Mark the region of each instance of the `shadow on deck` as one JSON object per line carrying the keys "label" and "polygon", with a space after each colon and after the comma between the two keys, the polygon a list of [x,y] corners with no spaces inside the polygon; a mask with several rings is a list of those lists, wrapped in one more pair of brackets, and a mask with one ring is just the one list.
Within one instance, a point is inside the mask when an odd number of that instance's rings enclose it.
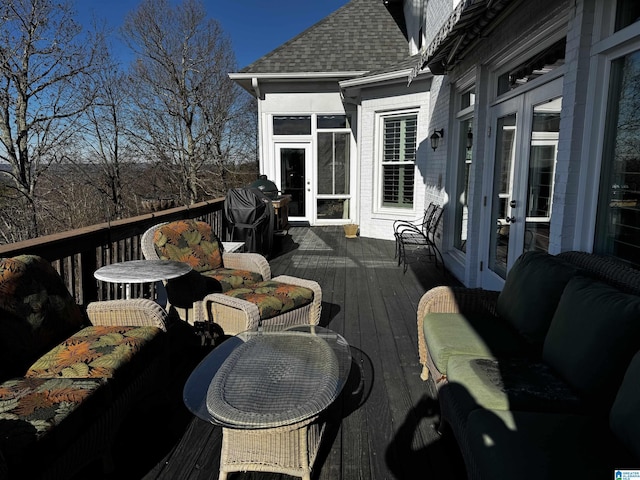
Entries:
{"label": "shadow on deck", "polygon": [[[416,312],[419,299],[432,286],[458,283],[432,263],[412,263],[405,274],[394,258],[394,242],[363,238],[345,239],[342,227],[291,228],[290,235],[282,239],[270,261],[273,276],[284,274],[312,279],[320,283],[323,293],[322,325],[342,334],[351,346],[352,368],[349,380],[340,398],[330,409],[328,430],[313,468],[312,478],[316,480],[357,479],[412,479],[421,476],[458,479],[465,477],[462,460],[452,440],[437,434],[438,406],[432,383],[421,381],[417,347]],[[189,345],[176,354],[174,368],[166,382],[170,387],[164,395],[155,395],[143,409],[136,411],[124,425],[114,453],[115,471],[102,479],[212,479],[218,477],[221,429],[193,417],[182,404],[181,391],[187,376],[206,351],[195,345]],[[229,476],[233,479],[286,479],[286,475],[249,472]],[[90,475],[98,479],[96,465]]]}

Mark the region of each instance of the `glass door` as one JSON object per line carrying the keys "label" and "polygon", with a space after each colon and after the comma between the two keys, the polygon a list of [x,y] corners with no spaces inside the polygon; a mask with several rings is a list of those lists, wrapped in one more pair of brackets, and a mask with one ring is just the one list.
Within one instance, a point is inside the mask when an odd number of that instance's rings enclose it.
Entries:
{"label": "glass door", "polygon": [[288,208],[288,215],[290,220],[299,221],[309,221],[313,216],[312,187],[310,175],[312,170],[309,165],[311,157],[310,150],[310,143],[283,143],[275,145],[279,168],[277,180],[280,186],[281,194],[291,196],[291,200]]}
{"label": "glass door", "polygon": [[490,217],[486,234],[488,245],[485,260],[488,268],[483,269],[483,288],[500,289],[513,262],[524,251],[533,250],[548,251],[549,233],[552,210],[553,188],[562,102],[561,93],[562,83],[560,78],[548,84],[496,105],[492,109],[492,123],[495,132],[492,155],[494,159],[493,177],[485,182],[492,189],[486,196]]}
{"label": "glass door", "polygon": [[[505,278],[509,254],[512,220],[516,222],[512,210],[516,205],[514,198],[514,178],[516,158],[516,140],[518,115],[517,111],[501,115],[496,121],[495,162],[493,184],[493,197],[492,201],[489,258],[489,269],[501,278]],[[501,110],[515,107],[513,105],[503,104]]]}

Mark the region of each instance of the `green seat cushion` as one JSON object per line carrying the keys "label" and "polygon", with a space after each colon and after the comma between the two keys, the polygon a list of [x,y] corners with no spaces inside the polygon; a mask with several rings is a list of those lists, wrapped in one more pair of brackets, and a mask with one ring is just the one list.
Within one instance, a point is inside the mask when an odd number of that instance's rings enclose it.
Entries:
{"label": "green seat cushion", "polygon": [[153,242],[159,258],[165,260],[174,260],[184,262],[190,265],[194,271],[200,272],[223,267],[222,250],[221,244],[210,225],[202,221],[190,220],[180,220],[160,226],[154,233]]}
{"label": "green seat cushion", "polygon": [[611,429],[622,444],[636,456],[640,461],[640,353],[636,353],[627,370],[610,412],[609,422]]}
{"label": "green seat cushion", "polygon": [[481,358],[465,355],[454,355],[449,358],[447,369],[448,381],[462,387],[462,391],[471,396],[474,403],[473,408],[481,408],[501,410],[516,410],[566,412],[584,409],[581,400],[570,387],[545,364],[524,358]]}
{"label": "green seat cushion", "polygon": [[638,464],[613,436],[602,419],[579,415],[512,411],[496,411],[480,409],[472,412],[466,421],[468,450],[476,469],[483,473],[476,478],[497,479],[556,480],[577,479],[599,480],[614,477],[614,469],[638,468]]}
{"label": "green seat cushion", "polygon": [[85,430],[108,406],[112,400],[111,391],[104,379],[36,378],[22,378],[5,381],[0,385],[0,449],[9,466],[10,478],[37,478],[31,471],[54,460],[51,456],[78,438],[78,432]]}
{"label": "green seat cushion", "polygon": [[261,282],[245,287],[235,289],[225,292],[226,295],[252,303],[258,307],[260,314],[260,319],[265,320],[310,304],[314,298],[313,290],[305,287],[270,280]]}
{"label": "green seat cushion", "polygon": [[83,329],[58,345],[40,358],[31,366],[26,375],[27,377],[52,378],[58,377],[69,378],[113,378],[119,386],[125,384],[146,367],[151,357],[159,355],[160,341],[163,332],[156,327],[146,326],[135,327],[131,326],[92,326]]}
{"label": "green seat cushion", "polygon": [[447,374],[447,363],[450,356],[457,354],[467,354],[484,357],[501,356],[513,356],[526,355],[530,351],[529,347],[509,325],[494,317],[466,315],[455,313],[427,313],[424,318],[422,326],[428,351],[435,365],[441,373]]}
{"label": "green seat cushion", "polygon": [[504,286],[498,297],[496,308],[498,315],[512,325],[531,344],[541,346],[543,342],[554,313],[564,289],[570,279],[577,274],[578,269],[567,262],[543,252],[525,252],[516,261],[507,275]]}
{"label": "green seat cushion", "polygon": [[640,297],[624,293],[606,284],[584,277],[579,276],[570,280],[561,298],[544,343],[543,356],[544,361],[554,368],[575,390],[595,404],[609,409],[622,380],[625,371],[633,356],[640,348]]}

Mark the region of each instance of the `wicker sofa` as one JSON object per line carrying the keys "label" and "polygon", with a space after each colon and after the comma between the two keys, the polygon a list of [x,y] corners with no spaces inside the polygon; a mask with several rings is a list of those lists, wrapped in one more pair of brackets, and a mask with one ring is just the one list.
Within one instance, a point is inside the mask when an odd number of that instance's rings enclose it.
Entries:
{"label": "wicker sofa", "polygon": [[77,305],[54,268],[44,259],[31,255],[0,259],[0,478],[70,478],[92,462],[101,460],[106,468],[110,462],[110,447],[120,424],[129,410],[144,395],[156,388],[165,350],[166,312],[153,301],[145,299],[95,302],[82,309]]}
{"label": "wicker sofa", "polygon": [[418,337],[423,380],[430,377],[437,387],[443,432],[452,432],[462,452],[469,479],[523,478],[527,479],[602,478],[613,475],[614,469],[640,469],[640,355],[635,355],[640,349],[640,272],[613,260],[582,252],[567,252],[554,256],[538,252],[526,252],[515,262],[500,293],[476,289],[437,287],[425,293],[418,306]]}

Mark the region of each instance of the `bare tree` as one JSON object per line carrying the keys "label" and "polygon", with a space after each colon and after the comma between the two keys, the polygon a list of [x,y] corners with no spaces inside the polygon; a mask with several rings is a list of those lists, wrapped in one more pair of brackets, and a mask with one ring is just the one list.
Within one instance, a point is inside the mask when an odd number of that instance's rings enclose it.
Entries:
{"label": "bare tree", "polygon": [[104,220],[112,220],[122,218],[125,211],[125,176],[122,170],[132,160],[131,149],[128,144],[127,127],[128,106],[130,99],[127,86],[129,79],[116,63],[105,57],[103,66],[91,76],[92,87],[89,93],[94,96],[92,105],[84,112],[85,123],[82,132],[82,144],[86,147],[73,158],[78,170],[84,177],[87,183],[94,187],[102,201]]}
{"label": "bare tree", "polygon": [[[38,180],[48,167],[64,158],[72,139],[78,128],[78,117],[92,101],[91,95],[86,94],[86,79],[93,69],[101,44],[100,36],[83,35],[81,27],[74,21],[70,3],[48,0],[3,0],[0,5],[0,164],[6,163],[9,167],[0,169],[0,178],[5,177],[9,192],[26,222],[13,230],[14,241],[39,235],[38,210]],[[11,223],[12,218],[3,218],[4,223]]]}
{"label": "bare tree", "polygon": [[207,163],[221,166],[230,157],[235,146],[232,140],[232,119],[240,91],[227,75],[235,69],[235,58],[230,42],[217,21],[207,18],[203,4],[196,0],[185,0],[174,8],[165,0],[143,0],[139,7],[126,18],[123,34],[137,55],[132,74],[135,84],[135,100],[139,113],[135,125],[141,156],[150,156],[161,165],[167,176],[175,180],[182,202],[192,204],[208,192],[200,177]]}

